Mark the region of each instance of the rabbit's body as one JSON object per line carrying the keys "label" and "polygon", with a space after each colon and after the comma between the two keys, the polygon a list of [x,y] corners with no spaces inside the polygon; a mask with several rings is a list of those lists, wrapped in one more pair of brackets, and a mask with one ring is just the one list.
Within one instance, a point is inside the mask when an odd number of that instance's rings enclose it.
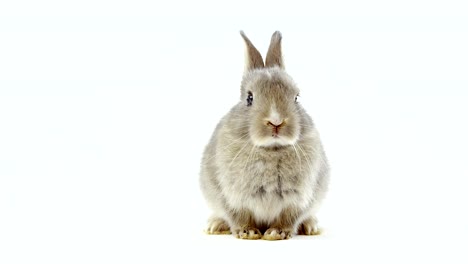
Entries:
{"label": "rabbit's body", "polygon": [[231,232],[239,238],[256,239],[262,237],[266,239],[286,239],[296,232],[307,234],[313,234],[317,232],[315,212],[326,191],[328,183],[328,166],[318,133],[311,119],[300,105],[294,101],[298,91],[292,80],[283,70],[281,64],[266,68],[248,68],[242,83],[241,102],[234,106],[218,125],[206,149],[203,157],[200,177],[201,187],[207,201],[214,213],[209,222],[208,233],[222,233]]}

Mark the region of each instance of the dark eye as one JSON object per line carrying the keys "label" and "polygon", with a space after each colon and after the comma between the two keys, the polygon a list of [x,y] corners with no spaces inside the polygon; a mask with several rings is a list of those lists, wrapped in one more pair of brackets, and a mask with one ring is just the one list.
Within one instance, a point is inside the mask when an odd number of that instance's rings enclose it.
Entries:
{"label": "dark eye", "polygon": [[252,92],[249,91],[247,97],[247,106],[251,106],[253,101],[253,96]]}
{"label": "dark eye", "polygon": [[295,100],[295,102],[297,102],[299,95],[300,94],[296,95]]}

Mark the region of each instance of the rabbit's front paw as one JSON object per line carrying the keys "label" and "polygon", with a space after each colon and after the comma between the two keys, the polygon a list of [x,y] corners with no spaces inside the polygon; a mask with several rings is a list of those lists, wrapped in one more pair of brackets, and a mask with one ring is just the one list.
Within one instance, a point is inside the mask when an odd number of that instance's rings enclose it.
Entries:
{"label": "rabbit's front paw", "polygon": [[299,227],[298,230],[298,235],[318,235],[320,234],[320,230],[319,230],[316,218],[312,217],[305,220],[304,221]]}
{"label": "rabbit's front paw", "polygon": [[248,226],[244,227],[233,228],[232,232],[237,238],[244,239],[254,240],[262,238],[262,234],[261,231],[256,228]]}
{"label": "rabbit's front paw", "polygon": [[277,228],[270,228],[268,229],[267,229],[263,237],[263,239],[268,240],[282,240],[291,238],[292,234],[292,230],[283,229]]}
{"label": "rabbit's front paw", "polygon": [[231,234],[231,232],[229,226],[225,220],[221,218],[213,218],[208,222],[208,226],[206,230],[206,233],[211,234]]}

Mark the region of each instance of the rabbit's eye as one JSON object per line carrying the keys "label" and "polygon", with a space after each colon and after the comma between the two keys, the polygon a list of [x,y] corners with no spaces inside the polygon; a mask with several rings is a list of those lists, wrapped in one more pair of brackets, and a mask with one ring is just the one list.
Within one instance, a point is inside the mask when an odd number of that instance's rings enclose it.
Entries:
{"label": "rabbit's eye", "polygon": [[247,106],[251,106],[253,101],[253,96],[252,92],[249,91],[248,93],[247,100]]}
{"label": "rabbit's eye", "polygon": [[299,95],[300,94],[296,95],[295,100],[296,103],[298,100]]}

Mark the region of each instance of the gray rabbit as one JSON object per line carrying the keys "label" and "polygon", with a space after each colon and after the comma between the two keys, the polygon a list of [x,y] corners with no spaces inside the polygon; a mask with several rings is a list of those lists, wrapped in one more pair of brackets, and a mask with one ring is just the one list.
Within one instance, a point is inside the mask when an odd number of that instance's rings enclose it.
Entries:
{"label": "gray rabbit", "polygon": [[254,239],[279,240],[291,238],[294,234],[311,235],[318,234],[317,220],[315,215],[327,191],[329,180],[329,168],[319,135],[311,118],[297,100],[299,91],[293,80],[285,71],[282,57],[281,44],[282,35],[277,30],[272,36],[265,63],[261,55],[244,33],[240,31],[246,45],[246,65],[241,87],[240,101],[224,116],[217,126],[204,152],[201,165],[200,184],[202,192],[213,213],[208,221],[207,234],[231,234],[242,239]]}

